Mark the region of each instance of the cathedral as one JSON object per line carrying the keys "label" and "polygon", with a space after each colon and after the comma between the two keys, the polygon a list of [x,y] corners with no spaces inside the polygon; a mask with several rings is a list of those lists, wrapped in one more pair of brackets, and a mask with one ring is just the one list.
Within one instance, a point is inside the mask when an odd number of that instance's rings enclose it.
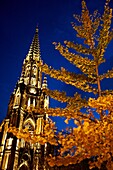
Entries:
{"label": "cathedral", "polygon": [[39,66],[38,68],[36,63],[43,64],[43,61],[41,60],[40,53],[40,49],[38,33],[38,28],[36,28],[36,31],[29,50],[27,55],[23,62],[22,71],[20,78],[17,83],[13,93],[11,94],[10,101],[8,107],[8,111],[6,117],[3,121],[0,127],[0,169],[3,170],[36,170],[41,169],[45,170],[45,164],[44,155],[46,154],[47,150],[47,145],[41,146],[39,143],[35,144],[30,144],[26,142],[22,139],[18,139],[10,133],[7,132],[7,130],[10,126],[14,126],[20,130],[23,128],[27,127],[31,133],[35,130],[40,134],[43,130],[43,120],[49,119],[48,118],[48,116],[44,114],[45,115],[36,114],[25,112],[24,108],[31,105],[40,107],[44,107],[48,108],[49,104],[49,99],[48,97],[42,90],[47,87],[47,83],[46,78],[45,76],[43,81],[42,78],[42,74],[41,69]]}

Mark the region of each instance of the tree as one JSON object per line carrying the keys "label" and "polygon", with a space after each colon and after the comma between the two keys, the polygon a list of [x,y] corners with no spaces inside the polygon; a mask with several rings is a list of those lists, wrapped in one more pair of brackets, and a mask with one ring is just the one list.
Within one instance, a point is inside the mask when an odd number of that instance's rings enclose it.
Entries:
{"label": "tree", "polygon": [[[63,109],[59,108],[40,109],[40,112],[45,112],[53,116],[62,116],[66,118],[65,122],[68,123],[68,120],[73,119],[76,126],[72,131],[65,134],[62,132],[58,133],[56,141],[56,136],[53,123],[47,123],[45,127],[45,134],[42,134],[37,137],[35,132],[32,138],[28,132],[24,130],[24,131],[18,132],[18,130],[14,128],[9,130],[12,132],[18,137],[23,137],[25,140],[29,138],[30,141],[35,142],[39,142],[42,144],[46,142],[50,142],[50,144],[59,145],[60,143],[61,147],[59,150],[59,156],[55,157],[51,155],[48,159],[49,164],[52,166],[57,165],[57,166],[73,164],[79,163],[83,160],[87,158],[90,160],[92,157],[93,162],[90,161],[90,168],[96,167],[100,168],[103,163],[105,163],[106,167],[111,170],[113,167],[113,160],[112,162],[113,154],[113,90],[102,90],[101,85],[102,80],[106,78],[113,78],[113,69],[109,70],[105,73],[101,74],[99,73],[99,69],[100,65],[107,61],[104,56],[108,45],[113,38],[113,30],[111,29],[112,15],[112,10],[109,6],[109,0],[106,1],[104,8],[104,12],[102,16],[95,10],[91,16],[84,0],[82,0],[82,9],[81,16],[75,14],[76,23],[72,23],[72,27],[77,33],[77,37],[83,40],[83,44],[79,44],[69,41],[64,41],[64,46],[59,43],[55,43],[55,49],[59,51],[59,53],[78,68],[80,69],[80,74],[73,73],[68,71],[64,68],[59,69],[61,70],[56,70],[50,67],[46,64],[42,65],[42,72],[43,72],[58,80],[60,80],[68,84],[72,85],[88,94],[88,98],[82,98],[79,93],[74,94],[74,97],[68,97],[65,92],[60,92],[56,90],[52,91],[48,89],[45,89],[46,94],[55,99],[62,102],[66,102],[67,104],[66,108]],[[99,119],[95,117],[95,113],[98,113],[100,117]],[[36,107],[29,110],[32,111],[37,111]],[[23,132],[24,132],[28,135],[23,135]],[[84,114],[82,110],[84,110]]]}

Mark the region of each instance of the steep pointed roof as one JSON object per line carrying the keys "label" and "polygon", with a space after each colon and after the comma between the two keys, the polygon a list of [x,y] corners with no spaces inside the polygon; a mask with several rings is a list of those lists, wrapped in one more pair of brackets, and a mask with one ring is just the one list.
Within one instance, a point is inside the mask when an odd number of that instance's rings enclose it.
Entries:
{"label": "steep pointed roof", "polygon": [[36,28],[36,31],[31,44],[27,55],[26,58],[26,60],[31,60],[32,59],[36,60],[40,60],[40,47],[39,42],[38,29],[38,25]]}

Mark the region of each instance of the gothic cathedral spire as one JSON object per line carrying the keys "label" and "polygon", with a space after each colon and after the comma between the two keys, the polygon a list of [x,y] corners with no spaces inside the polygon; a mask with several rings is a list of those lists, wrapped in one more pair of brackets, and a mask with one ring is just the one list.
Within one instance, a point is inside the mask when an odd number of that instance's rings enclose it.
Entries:
{"label": "gothic cathedral spire", "polygon": [[36,31],[31,44],[29,51],[25,60],[32,60],[33,59],[39,61],[40,59],[40,51],[39,38],[38,34],[39,30],[37,25],[36,30]]}
{"label": "gothic cathedral spire", "polygon": [[[28,113],[27,108],[31,107],[38,108],[47,108],[49,104],[49,100],[47,95],[43,91],[44,88],[47,88],[47,81],[45,77],[42,84],[42,76],[41,67],[37,65],[43,64],[40,54],[40,49],[38,33],[38,28],[37,26],[36,31],[34,37],[30,46],[30,48],[26,57],[24,60],[22,68],[22,72],[20,78],[17,83],[16,87],[10,98],[7,115],[2,124],[0,127],[0,170],[38,170],[42,169],[45,170],[44,156],[46,151],[46,146],[42,146],[38,143],[33,145],[26,142],[22,139],[18,139],[10,133],[7,132],[7,130],[10,126],[14,126],[20,130],[26,127],[27,127],[31,135],[34,130],[39,134],[43,132],[44,120],[48,119],[48,117],[45,113],[41,115],[40,113]],[[42,158],[43,162],[41,164],[40,161]]]}
{"label": "gothic cathedral spire", "polygon": [[37,26],[35,34],[33,38],[32,42],[30,46],[30,48],[26,57],[23,63],[22,73],[21,76],[20,80],[22,81],[23,80],[26,85],[37,86],[35,87],[41,88],[42,78],[41,68],[39,66],[37,69],[37,63],[41,64],[41,65],[43,64],[41,59],[40,50],[39,39],[38,32],[38,28]]}

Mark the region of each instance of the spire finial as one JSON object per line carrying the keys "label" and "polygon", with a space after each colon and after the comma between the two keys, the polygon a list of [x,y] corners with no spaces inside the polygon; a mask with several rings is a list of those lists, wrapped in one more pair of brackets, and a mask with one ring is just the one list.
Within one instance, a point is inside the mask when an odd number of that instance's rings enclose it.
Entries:
{"label": "spire finial", "polygon": [[36,33],[38,33],[39,29],[39,27],[37,23],[36,29]]}

